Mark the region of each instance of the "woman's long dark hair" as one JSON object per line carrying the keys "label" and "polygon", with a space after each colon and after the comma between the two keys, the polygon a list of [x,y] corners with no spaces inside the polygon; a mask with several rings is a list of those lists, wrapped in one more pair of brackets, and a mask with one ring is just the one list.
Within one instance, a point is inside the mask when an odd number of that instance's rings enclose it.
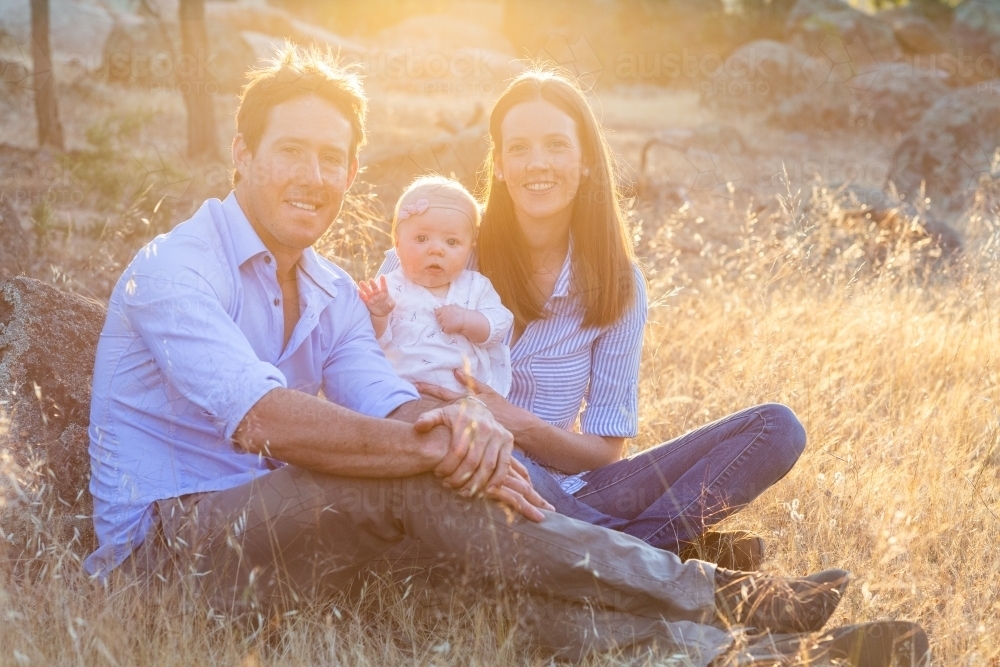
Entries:
{"label": "woman's long dark hair", "polygon": [[498,99],[489,118],[490,148],[485,165],[483,197],[486,202],[478,242],[479,270],[490,279],[506,307],[512,311],[519,326],[545,317],[545,300],[531,280],[532,268],[526,240],[516,219],[512,200],[506,185],[494,179],[495,161],[502,148],[501,124],[509,110],[520,103],[544,99],[574,120],[582,147],[584,166],[589,167],[590,174],[582,179],[575,199],[570,231],[573,240],[572,273],[572,291],[581,300],[584,310],[583,326],[607,326],[619,320],[634,301],[636,291],[633,252],[626,225],[612,155],[601,127],[580,88],[569,76],[553,70],[534,68],[517,76]]}

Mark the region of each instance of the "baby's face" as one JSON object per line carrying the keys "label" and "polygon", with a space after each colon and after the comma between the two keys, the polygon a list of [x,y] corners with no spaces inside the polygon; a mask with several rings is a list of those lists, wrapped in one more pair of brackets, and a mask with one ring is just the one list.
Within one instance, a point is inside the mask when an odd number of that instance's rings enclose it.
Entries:
{"label": "baby's face", "polygon": [[462,211],[449,208],[436,208],[432,206],[424,213],[412,216],[400,222],[397,227],[395,249],[405,276],[415,283],[430,288],[446,285],[453,281],[466,266],[472,249],[473,237],[473,226],[468,216]]}

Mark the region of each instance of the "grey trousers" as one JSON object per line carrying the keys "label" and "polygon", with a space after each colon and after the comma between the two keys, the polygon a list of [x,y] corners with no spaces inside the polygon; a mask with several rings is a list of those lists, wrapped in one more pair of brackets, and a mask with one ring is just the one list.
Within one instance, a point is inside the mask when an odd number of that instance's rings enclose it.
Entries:
{"label": "grey trousers", "polygon": [[335,478],[288,465],[233,489],[157,502],[157,526],[129,560],[139,576],[150,577],[182,576],[213,609],[228,614],[259,613],[269,615],[320,601],[344,589],[406,538],[419,541],[422,553],[444,563],[463,567],[465,579],[526,590],[534,602],[523,629],[535,644],[571,659],[622,644],[688,655],[691,664],[706,665],[732,645],[731,633],[715,626],[714,565],[693,560],[682,563],[676,555],[650,546],[633,537],[549,512],[542,523],[530,522],[493,501],[463,499],[430,474],[398,479]]}

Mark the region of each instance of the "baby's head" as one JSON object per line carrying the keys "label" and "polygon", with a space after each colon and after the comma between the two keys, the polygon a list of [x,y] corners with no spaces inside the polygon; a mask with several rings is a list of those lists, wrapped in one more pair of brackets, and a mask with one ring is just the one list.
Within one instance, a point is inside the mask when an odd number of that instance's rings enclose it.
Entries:
{"label": "baby's head", "polygon": [[480,210],[475,198],[458,182],[441,176],[425,176],[417,179],[405,190],[397,203],[392,224],[392,235],[396,252],[404,274],[414,283],[431,288],[450,284],[466,267],[479,226]]}

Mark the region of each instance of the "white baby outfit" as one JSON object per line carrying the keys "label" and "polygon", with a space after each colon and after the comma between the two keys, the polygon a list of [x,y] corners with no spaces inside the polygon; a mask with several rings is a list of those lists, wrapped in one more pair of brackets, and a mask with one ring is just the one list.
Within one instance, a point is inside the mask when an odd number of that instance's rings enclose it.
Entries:
{"label": "white baby outfit", "polygon": [[[403,274],[402,269],[397,269],[385,275],[389,294],[396,304],[383,335],[378,341],[394,369],[401,377],[411,382],[426,382],[457,391],[466,390],[453,375],[453,369],[462,369],[503,396],[507,395],[511,386],[510,352],[506,343],[507,335],[513,323],[513,314],[503,306],[499,296],[486,277],[476,271],[464,270],[451,283],[446,298],[439,298],[424,287],[414,283]],[[462,334],[444,334],[435,316],[435,309],[446,304],[454,304],[483,314],[490,323],[490,335],[483,344],[474,344]]]}

